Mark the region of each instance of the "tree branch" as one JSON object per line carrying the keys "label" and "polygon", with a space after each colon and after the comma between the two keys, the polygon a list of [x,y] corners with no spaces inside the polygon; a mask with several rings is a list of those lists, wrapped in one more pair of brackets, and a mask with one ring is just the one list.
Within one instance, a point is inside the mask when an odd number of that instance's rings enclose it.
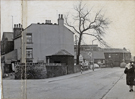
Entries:
{"label": "tree branch", "polygon": [[66,24],[65,22],[65,24],[70,27],[73,28],[76,33],[80,34],[79,30],[78,32],[77,30],[74,26],[70,25],[67,21],[67,16],[65,19]]}

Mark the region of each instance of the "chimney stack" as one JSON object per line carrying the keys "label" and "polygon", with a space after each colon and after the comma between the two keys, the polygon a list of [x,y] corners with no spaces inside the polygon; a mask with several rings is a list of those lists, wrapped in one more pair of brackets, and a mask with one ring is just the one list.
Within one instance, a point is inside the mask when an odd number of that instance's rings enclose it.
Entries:
{"label": "chimney stack", "polygon": [[64,25],[64,23],[63,14],[59,14],[58,23],[60,25]]}
{"label": "chimney stack", "polygon": [[52,25],[51,20],[47,20],[46,19],[45,24],[47,24],[51,25],[51,23]]}
{"label": "chimney stack", "polygon": [[18,24],[14,24],[13,33],[14,39],[20,36],[22,32],[23,29],[21,24],[20,23]]}

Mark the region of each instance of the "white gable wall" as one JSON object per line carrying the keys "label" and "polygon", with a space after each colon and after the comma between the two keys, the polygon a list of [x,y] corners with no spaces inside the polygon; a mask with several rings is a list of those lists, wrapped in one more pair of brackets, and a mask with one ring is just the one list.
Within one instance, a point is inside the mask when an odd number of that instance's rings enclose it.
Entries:
{"label": "white gable wall", "polygon": [[[33,45],[32,44],[33,50],[33,61],[36,62],[38,61],[36,60],[46,60],[45,57],[51,55],[52,55],[63,49],[67,51],[73,55],[74,55],[74,46],[73,37],[73,33],[67,29],[67,28],[62,25],[45,25],[33,24],[24,31],[26,33],[32,33],[32,37]],[[24,48],[25,50],[25,47]]]}
{"label": "white gable wall", "polygon": [[14,40],[14,50],[17,49],[17,60],[20,60],[21,58],[21,38],[18,38]]}

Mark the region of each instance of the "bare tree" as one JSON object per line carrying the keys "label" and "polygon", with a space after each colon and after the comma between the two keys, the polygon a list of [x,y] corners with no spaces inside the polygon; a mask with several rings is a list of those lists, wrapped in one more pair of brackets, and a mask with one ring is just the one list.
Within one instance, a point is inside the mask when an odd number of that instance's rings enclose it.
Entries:
{"label": "bare tree", "polygon": [[[91,15],[91,10],[87,11],[89,10],[85,11],[85,7],[87,7],[81,3],[83,2],[80,2],[78,6],[74,7],[74,9],[77,13],[74,17],[73,15],[73,19],[76,23],[77,22],[78,25],[77,26],[72,24],[68,22],[68,14],[65,18],[65,24],[69,27],[73,29],[79,36],[78,44],[77,49],[78,49],[77,52],[77,60],[76,62],[77,66],[79,64],[80,48],[81,43],[82,39],[83,34],[84,35],[88,35],[96,37],[100,42],[101,35],[102,37],[105,33],[105,30],[107,27],[109,23],[108,19],[103,17],[105,16],[100,14],[101,12],[101,10],[96,13],[92,21],[90,17]],[[88,30],[93,30],[96,32],[90,33],[88,32]],[[101,43],[107,46],[108,45],[104,42],[106,41],[102,41]]]}

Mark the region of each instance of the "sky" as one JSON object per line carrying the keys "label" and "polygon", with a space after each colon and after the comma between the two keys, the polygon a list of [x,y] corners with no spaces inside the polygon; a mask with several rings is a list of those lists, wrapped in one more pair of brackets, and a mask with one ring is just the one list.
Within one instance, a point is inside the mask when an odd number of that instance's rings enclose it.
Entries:
{"label": "sky", "polygon": [[[20,0],[15,1],[11,0],[2,0],[1,3],[1,37],[3,32],[11,32],[12,30],[12,24],[16,24],[20,23],[24,25],[22,26],[25,28],[32,23],[39,23],[37,22],[44,23],[46,19],[51,20],[52,23],[57,23],[58,15],[59,14],[67,15],[68,12],[71,16],[75,14],[74,11],[74,5],[75,7],[78,3],[78,1],[52,1],[45,1],[41,0],[35,1],[25,1],[23,2]],[[129,50],[130,50],[131,54],[135,56],[135,9],[135,2],[134,0],[128,1],[115,1],[111,0],[107,1],[108,0],[100,1],[90,1],[86,0],[88,1],[83,1],[84,5],[85,3],[88,10],[92,8],[92,15],[93,15],[101,9],[102,9],[102,14],[112,22],[109,25],[107,30],[106,31],[106,35],[102,38],[113,48],[124,48],[124,47]],[[93,39],[95,39],[89,36],[84,36],[84,42],[87,44],[91,44]],[[73,21],[71,17],[68,22],[72,22]],[[97,44],[98,42],[99,41],[94,41],[94,44]],[[101,45],[98,46],[102,47]]]}

